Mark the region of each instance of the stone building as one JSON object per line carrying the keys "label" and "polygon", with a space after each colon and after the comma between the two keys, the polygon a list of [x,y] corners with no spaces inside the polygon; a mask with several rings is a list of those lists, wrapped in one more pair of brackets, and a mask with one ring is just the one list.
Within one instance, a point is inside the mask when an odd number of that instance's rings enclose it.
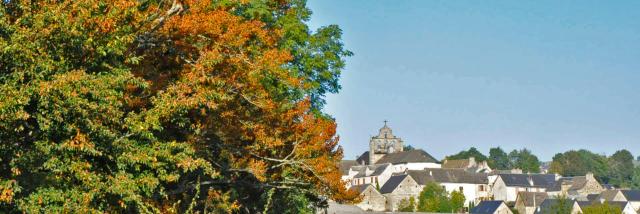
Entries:
{"label": "stone building", "polygon": [[592,173],[588,173],[584,176],[567,177],[559,178],[554,187],[547,190],[550,195],[565,195],[569,196],[573,198],[586,199],[587,195],[600,193],[605,190],[599,182],[597,181]]}
{"label": "stone building", "polygon": [[451,169],[463,169],[471,172],[480,173],[487,173],[492,171],[492,170],[489,166],[487,161],[476,161],[474,157],[471,157],[467,159],[451,160],[445,160],[442,164],[442,168]]}
{"label": "stone building", "polygon": [[394,175],[380,188],[380,192],[387,198],[386,206],[386,210],[391,211],[396,211],[401,200],[406,198],[408,201],[411,196],[417,199],[422,189],[418,183],[409,175],[405,174],[400,175]]}
{"label": "stone building", "polygon": [[387,208],[385,206],[386,202],[386,199],[373,185],[369,184],[364,184],[362,185],[356,185],[351,187],[350,190],[354,191],[359,192],[362,198],[362,202],[355,204],[363,210],[370,211],[383,211]]}
{"label": "stone building", "polygon": [[538,206],[540,206],[543,202],[548,196],[547,193],[543,192],[518,192],[517,195],[515,204],[515,208],[518,212],[518,214],[533,214]]}

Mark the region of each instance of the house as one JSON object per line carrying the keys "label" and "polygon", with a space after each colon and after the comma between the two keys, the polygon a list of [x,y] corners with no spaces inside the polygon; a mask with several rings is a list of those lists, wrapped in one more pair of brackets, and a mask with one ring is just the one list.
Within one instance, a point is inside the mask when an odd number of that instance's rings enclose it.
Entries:
{"label": "house", "polygon": [[515,203],[515,207],[519,214],[533,214],[538,206],[540,206],[544,200],[548,197],[547,193],[543,192],[518,192],[517,195]]}
{"label": "house", "polygon": [[419,185],[423,188],[427,183],[432,182],[438,183],[440,185],[448,192],[458,191],[464,194],[466,200],[465,207],[467,207],[471,204],[476,204],[483,200],[490,200],[490,195],[487,174],[483,173],[475,173],[467,171],[463,169],[441,169],[437,168],[433,169],[428,168],[423,170],[410,170],[406,172],[413,177]]}
{"label": "house", "polygon": [[597,194],[605,190],[603,186],[597,181],[592,173],[588,173],[584,176],[565,177],[558,179],[555,186],[546,191],[551,195],[567,195],[573,198],[586,198],[587,195],[592,194]]}
{"label": "house", "polygon": [[363,184],[361,185],[356,185],[352,186],[349,190],[358,192],[362,198],[362,202],[355,204],[363,210],[372,211],[384,211],[385,209],[386,198],[371,184]]}
{"label": "house", "polygon": [[474,157],[470,157],[469,159],[451,160],[445,160],[442,164],[442,168],[451,169],[463,169],[471,172],[480,173],[487,173],[492,171],[492,170],[489,166],[487,161],[485,161],[477,162]]}
{"label": "house", "polygon": [[580,206],[581,210],[583,210],[588,207],[594,205],[605,203],[609,204],[609,206],[618,207],[622,212],[622,214],[637,214],[637,213],[633,208],[629,202],[623,201],[578,201],[578,205]]}
{"label": "house", "polygon": [[351,180],[353,177],[353,175],[351,176],[350,177],[349,172],[352,166],[354,166],[358,165],[356,161],[354,160],[341,160],[339,167],[339,169],[341,172],[341,180],[347,183],[347,188],[349,188],[351,184]]}
{"label": "house", "polygon": [[411,197],[417,198],[422,189],[418,183],[408,174],[404,174],[400,175],[395,175],[390,177],[384,185],[380,188],[380,192],[387,198],[386,210],[391,211],[397,211],[399,203],[402,199],[407,199],[407,200]]}
{"label": "house", "polygon": [[506,204],[502,201],[483,201],[478,204],[478,205],[471,209],[469,213],[474,214],[513,214],[513,213]]}
{"label": "house", "polygon": [[634,210],[639,210],[640,208],[640,190],[604,190],[600,195],[599,200],[602,201],[614,202],[618,201],[629,202],[631,206],[632,206]]}
{"label": "house", "polygon": [[[554,199],[546,198],[542,203],[536,210],[534,213],[537,214],[545,214],[556,213],[552,211],[557,211],[561,206],[565,206],[566,209],[570,210],[570,214],[578,214],[582,213],[582,212],[581,208],[577,202],[577,201],[569,199]],[[565,201],[568,202],[563,204],[561,200],[567,200]]]}
{"label": "house", "polygon": [[359,165],[353,166],[350,169],[348,174],[350,185],[354,185],[371,184],[377,188],[388,180],[395,171],[392,164],[386,163],[388,164],[383,164],[367,165],[363,166]]}
{"label": "house", "polygon": [[495,180],[491,186],[493,196],[495,200],[502,200],[506,202],[515,202],[518,193],[523,191],[528,192],[546,192],[547,189],[552,187],[556,184],[556,179],[555,175],[551,174],[498,174]]}

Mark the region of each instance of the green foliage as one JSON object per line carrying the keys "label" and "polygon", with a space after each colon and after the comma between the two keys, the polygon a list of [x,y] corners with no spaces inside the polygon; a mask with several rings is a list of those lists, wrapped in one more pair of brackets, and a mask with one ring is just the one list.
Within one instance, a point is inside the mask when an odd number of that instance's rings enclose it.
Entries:
{"label": "green foliage", "polygon": [[630,184],[630,188],[635,189],[640,189],[640,167],[634,167],[632,176]]}
{"label": "green foliage", "polygon": [[514,168],[522,169],[525,173],[531,172],[532,173],[536,173],[540,172],[540,163],[537,157],[531,153],[531,151],[525,148],[526,149],[518,150],[514,150],[508,154],[508,157],[510,161],[510,165]]}
{"label": "green foliage", "polygon": [[466,151],[462,151],[456,154],[449,156],[445,157],[445,159],[450,160],[467,159],[471,157],[474,157],[476,161],[482,162],[480,161],[486,161],[488,158],[474,147],[471,147],[470,149]]}
{"label": "green foliage", "polygon": [[419,196],[418,203],[418,212],[451,212],[460,211],[464,205],[465,199],[464,195],[462,193],[455,191],[450,194],[442,187],[436,183],[430,182],[425,185]]}
{"label": "green foliage", "polygon": [[632,154],[626,150],[622,150],[618,151],[609,157],[602,155],[596,154],[586,150],[573,150],[563,153],[559,153],[554,156],[551,165],[550,172],[557,173],[566,176],[581,176],[591,172],[600,182],[605,183],[612,184],[618,187],[640,187],[640,173],[636,174]]}
{"label": "green foliage", "polygon": [[310,95],[313,109],[320,110],[325,103],[324,97],[326,93],[336,93],[341,89],[338,81],[345,64],[344,58],[354,54],[345,49],[341,39],[342,31],[337,25],[324,26],[314,30],[310,29],[306,23],[310,20],[312,12],[306,5],[306,0],[289,0],[286,5],[276,1],[251,1],[247,4],[242,4],[238,1],[220,1],[216,3],[235,8],[236,14],[251,19],[255,19],[267,23],[268,27],[282,29],[285,33],[280,44],[281,48],[289,50],[295,58],[288,64],[288,68],[295,70],[297,75],[304,79],[308,87],[302,91],[292,91],[290,95],[297,99],[302,99],[304,95]]}
{"label": "green foliage", "polygon": [[496,147],[498,148],[491,148],[489,154],[489,166],[494,169],[500,170],[504,170],[511,169],[511,164],[508,157],[507,153],[503,151],[500,147]]}
{"label": "green foliage", "polygon": [[608,182],[608,170],[607,159],[605,156],[596,154],[586,150],[572,150],[564,153],[559,153],[554,156],[550,168],[551,172],[560,174],[566,176],[582,176],[589,172],[593,173],[596,178],[602,182]]}
{"label": "green foliage", "polygon": [[582,208],[583,214],[617,214],[622,213],[622,210],[618,207],[612,206],[607,202],[603,202],[605,203],[599,203],[588,206]]}
{"label": "green foliage", "polygon": [[[91,0],[61,1],[10,1],[0,1],[0,209],[19,213],[186,213],[196,210],[223,213],[241,208],[250,213],[266,210],[273,213],[312,213],[321,193],[332,197],[341,190],[336,165],[341,157],[334,135],[334,122],[326,115],[315,117],[306,112],[321,112],[326,93],[336,93],[340,88],[338,81],[346,57],[352,54],[343,48],[340,28],[333,25],[311,31],[307,25],[311,12],[303,0],[273,1],[174,1],[181,4],[180,11],[173,11],[172,1],[120,0],[106,2]],[[296,191],[276,189],[287,185],[295,186]]]}
{"label": "green foliage", "polygon": [[409,145],[404,145],[403,147],[403,151],[408,151],[415,150],[415,148],[413,146]]}
{"label": "green foliage", "polygon": [[620,150],[616,152],[608,159],[609,173],[610,176],[609,183],[619,187],[627,187],[631,186],[631,182],[633,174],[633,170],[629,170],[634,168],[633,159],[633,155],[629,151],[625,150]]}
{"label": "green foliage", "polygon": [[413,197],[408,198],[410,199],[405,198],[400,201],[398,207],[398,211],[401,212],[415,212],[416,210],[416,205],[415,198]]}
{"label": "green foliage", "polygon": [[573,208],[573,202],[575,202],[571,200],[565,195],[560,195],[556,197],[555,198],[557,202],[551,206],[549,210],[550,214],[571,214],[571,212]]}
{"label": "green foliage", "polygon": [[463,208],[465,203],[465,197],[463,193],[459,191],[452,191],[450,195],[451,210],[454,211],[462,211]]}

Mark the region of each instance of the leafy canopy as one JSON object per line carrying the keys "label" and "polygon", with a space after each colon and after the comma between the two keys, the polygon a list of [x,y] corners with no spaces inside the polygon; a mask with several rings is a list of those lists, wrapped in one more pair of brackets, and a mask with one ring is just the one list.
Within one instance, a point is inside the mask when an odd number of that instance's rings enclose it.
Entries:
{"label": "leafy canopy", "polygon": [[11,0],[0,2],[0,162],[0,209],[28,213],[49,212],[100,213],[140,212],[144,213],[235,212],[304,213],[321,204],[325,196],[338,201],[353,200],[356,194],[344,190],[337,167],[342,155],[335,132],[336,123],[321,112],[325,92],[335,93],[339,90],[338,78],[344,65],[344,57],[352,54],[343,49],[338,26],[327,26],[313,32],[305,25],[311,13],[301,0],[279,1],[114,0],[106,2],[91,0],[59,1],[28,1]]}

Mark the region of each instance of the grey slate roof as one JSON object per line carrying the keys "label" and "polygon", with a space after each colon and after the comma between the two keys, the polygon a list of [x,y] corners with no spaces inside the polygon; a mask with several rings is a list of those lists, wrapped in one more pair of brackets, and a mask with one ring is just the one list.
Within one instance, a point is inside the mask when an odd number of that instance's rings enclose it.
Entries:
{"label": "grey slate roof", "polygon": [[478,205],[471,209],[470,212],[472,214],[494,214],[497,209],[505,202],[502,201],[481,201]]}
{"label": "grey slate roof", "polygon": [[620,190],[625,197],[628,201],[640,201],[640,190]]}
{"label": "grey slate roof", "polygon": [[359,185],[354,185],[349,188],[349,190],[351,190],[355,191],[359,193],[361,193],[366,190],[369,186],[373,186],[370,184],[363,184]]}
{"label": "grey slate roof", "polygon": [[405,151],[396,153],[386,154],[376,162],[376,164],[385,163],[399,164],[402,163],[409,163],[424,162],[435,163],[438,161],[425,151],[420,149]]}
{"label": "grey slate roof", "polygon": [[380,193],[384,194],[393,192],[401,182],[405,180],[410,175],[404,174],[402,175],[395,175],[390,177],[386,182],[380,189]]}
{"label": "grey slate roof", "polygon": [[408,172],[417,183],[421,185],[424,185],[429,182],[444,183],[458,183],[481,184],[488,184],[488,175],[483,173],[475,173],[469,172],[463,169],[439,169],[435,168],[433,169],[429,169],[419,170],[409,170]]}
{"label": "grey slate roof", "polygon": [[526,187],[547,188],[553,188],[556,184],[555,175],[551,174],[499,174],[498,176],[505,182],[506,186],[514,187]]}
{"label": "grey slate roof", "polygon": [[370,164],[369,161],[369,151],[367,151],[365,152],[356,159],[356,162],[359,164],[369,165]]}
{"label": "grey slate roof", "polygon": [[353,177],[356,178],[366,177],[373,176],[378,176],[382,174],[387,168],[393,166],[390,164],[378,164],[374,165],[366,165],[364,166],[360,165],[352,166],[350,169],[359,172]]}
{"label": "grey slate roof", "polygon": [[[543,201],[543,202],[535,212],[535,214],[548,214],[553,213],[554,209],[558,209],[556,208],[561,205],[559,205],[560,199],[549,199],[549,198]],[[565,204],[565,208],[566,206],[570,211],[576,202],[575,200],[565,199],[569,202]]]}
{"label": "grey slate roof", "polygon": [[349,171],[351,167],[357,165],[357,162],[354,160],[342,160],[340,163],[340,164],[339,168],[343,176],[344,175],[348,175]]}
{"label": "grey slate roof", "polygon": [[522,201],[526,207],[535,207],[540,206],[540,205],[548,196],[546,192],[518,192],[517,194],[517,198],[516,200]]}

